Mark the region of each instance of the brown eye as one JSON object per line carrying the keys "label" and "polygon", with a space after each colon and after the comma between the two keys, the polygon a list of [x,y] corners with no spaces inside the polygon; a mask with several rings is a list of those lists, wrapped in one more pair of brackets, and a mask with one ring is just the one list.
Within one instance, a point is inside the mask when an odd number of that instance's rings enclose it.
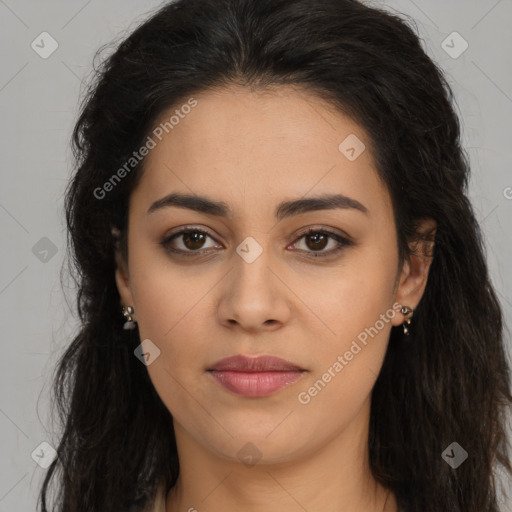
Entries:
{"label": "brown eye", "polygon": [[322,233],[317,233],[305,236],[306,244],[310,249],[315,250],[321,250],[326,247],[328,243],[329,237]]}
{"label": "brown eye", "polygon": [[[353,245],[353,241],[327,230],[322,230],[318,229],[310,229],[302,234],[292,245],[293,248],[305,253],[310,257],[316,258],[333,256],[346,247]],[[215,242],[214,238],[204,230],[188,227],[165,238],[160,244],[164,247],[166,251],[179,255],[188,256],[198,256],[212,252],[207,249],[220,249],[223,245],[216,245],[204,246],[208,238]],[[298,242],[304,239],[303,243],[304,247],[296,247],[302,245]],[[325,250],[331,242],[333,248]]]}
{"label": "brown eye", "polygon": [[[311,229],[302,234],[298,240],[304,240],[305,249],[298,247],[298,242],[294,242],[293,246],[304,252],[309,253],[313,257],[327,257],[336,254],[346,247],[353,245],[353,242],[349,239],[327,230]],[[327,250],[323,250],[328,246],[330,241],[333,241],[334,248]]]}
{"label": "brown eye", "polygon": [[188,255],[185,253],[199,253],[203,252],[202,249],[210,249],[216,245],[205,247],[205,243],[208,238],[213,239],[208,233],[199,229],[184,229],[167,237],[160,243],[166,250],[175,253]]}
{"label": "brown eye", "polygon": [[193,250],[201,248],[204,242],[206,236],[202,233],[198,232],[187,232],[182,235],[183,237],[183,244],[189,249]]}

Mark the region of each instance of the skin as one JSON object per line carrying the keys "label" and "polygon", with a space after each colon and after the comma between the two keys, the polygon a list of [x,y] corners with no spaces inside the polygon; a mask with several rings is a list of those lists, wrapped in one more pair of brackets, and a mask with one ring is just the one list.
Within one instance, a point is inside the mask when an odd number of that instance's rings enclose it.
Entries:
{"label": "skin", "polygon": [[[383,362],[392,325],[401,325],[406,318],[399,311],[308,404],[299,403],[298,394],[308,390],[349,348],[359,333],[371,326],[397,302],[415,309],[427,283],[430,260],[420,251],[400,268],[392,204],[387,189],[376,173],[367,134],[359,125],[309,92],[286,86],[264,92],[232,86],[195,95],[198,104],[146,157],[144,175],[129,201],[128,262],[117,253],[116,281],[123,305],[133,305],[141,340],[150,339],[161,353],[147,368],[155,388],[173,417],[181,470],[177,485],[166,495],[167,512],[245,510],[254,512],[320,510],[327,512],[396,512],[396,498],[374,480],[369,468],[367,446],[371,391]],[[307,370],[298,381],[265,398],[243,398],[224,389],[206,371],[215,361],[234,354],[279,356]],[[307,212],[277,222],[273,210],[282,201],[336,192],[357,200],[368,209],[368,216],[355,209],[336,209]],[[233,218],[221,218],[173,206],[147,214],[150,204],[172,192],[199,194],[227,203],[233,211]],[[189,224],[210,234],[195,246],[182,235],[169,244],[184,251],[203,250],[207,255],[190,257],[173,255],[159,244],[166,236]],[[334,238],[315,246],[300,230],[309,226],[347,236],[354,242],[331,257],[315,258],[315,250],[325,253],[339,246]],[[350,134],[355,134],[368,148],[352,162],[337,147]],[[255,239],[264,252],[249,264],[235,250],[248,235]],[[249,441],[262,457],[248,468],[236,454]],[[426,219],[421,230],[435,228],[434,221]],[[175,108],[161,116],[167,120]]]}

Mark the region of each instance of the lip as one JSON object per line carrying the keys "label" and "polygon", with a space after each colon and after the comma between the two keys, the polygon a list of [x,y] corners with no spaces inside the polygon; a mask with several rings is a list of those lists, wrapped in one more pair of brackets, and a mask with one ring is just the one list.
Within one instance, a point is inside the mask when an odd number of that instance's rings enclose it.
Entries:
{"label": "lip", "polygon": [[304,369],[290,362],[280,358],[272,356],[264,356],[250,357],[242,355],[237,355],[217,361],[207,371],[225,371],[248,372],[246,373],[254,372],[295,371]]}
{"label": "lip", "polygon": [[250,357],[239,355],[220,360],[207,370],[217,383],[226,389],[236,394],[247,397],[260,397],[267,396],[297,381],[306,370],[290,362],[274,356],[268,356]]}

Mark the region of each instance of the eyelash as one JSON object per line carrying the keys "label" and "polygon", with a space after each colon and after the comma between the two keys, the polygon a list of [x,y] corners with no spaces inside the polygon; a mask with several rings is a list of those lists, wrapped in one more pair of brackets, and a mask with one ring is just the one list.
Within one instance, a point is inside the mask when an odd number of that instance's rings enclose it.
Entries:
{"label": "eyelash", "polygon": [[[327,229],[310,228],[300,234],[298,238],[291,244],[294,245],[300,240],[308,235],[315,234],[319,234],[326,235],[340,244],[337,248],[326,251],[303,251],[313,254],[312,258],[327,258],[339,253],[341,251],[346,247],[353,245],[353,242],[347,238],[341,236]],[[213,237],[207,232],[201,229],[190,227],[187,226],[181,230],[165,238],[160,243],[166,251],[187,257],[194,257],[208,252],[212,252],[216,250],[210,251],[205,251],[200,249],[196,250],[183,250],[170,247],[170,243],[181,235],[193,233],[201,233],[213,239]]]}

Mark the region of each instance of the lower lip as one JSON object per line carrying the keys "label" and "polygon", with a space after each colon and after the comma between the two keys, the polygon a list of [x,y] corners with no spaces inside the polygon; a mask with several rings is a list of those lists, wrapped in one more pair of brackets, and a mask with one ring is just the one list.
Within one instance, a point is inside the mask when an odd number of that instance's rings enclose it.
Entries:
{"label": "lower lip", "polygon": [[269,395],[297,381],[302,375],[304,371],[279,371],[255,372],[218,371],[208,371],[219,384],[230,391],[242,396],[249,397],[261,397]]}

